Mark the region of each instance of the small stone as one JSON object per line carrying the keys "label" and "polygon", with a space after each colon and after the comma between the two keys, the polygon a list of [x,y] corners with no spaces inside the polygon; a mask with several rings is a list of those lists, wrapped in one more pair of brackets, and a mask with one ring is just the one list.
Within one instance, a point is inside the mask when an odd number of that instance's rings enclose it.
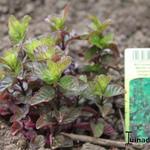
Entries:
{"label": "small stone", "polygon": [[17,146],[14,144],[10,144],[12,145],[8,145],[4,147],[4,150],[18,150]]}
{"label": "small stone", "polygon": [[23,150],[27,148],[27,142],[26,141],[21,139],[22,140],[18,140],[17,145],[18,148],[20,148],[20,150]]}
{"label": "small stone", "polygon": [[26,5],[26,10],[25,8],[26,12],[27,13],[32,13],[30,12],[34,11],[34,7],[33,3],[30,3]]}
{"label": "small stone", "polygon": [[3,13],[7,13],[8,11],[8,7],[6,6],[0,6],[0,12]]}
{"label": "small stone", "polygon": [[1,124],[0,127],[0,129],[5,129],[7,127],[3,124]]}

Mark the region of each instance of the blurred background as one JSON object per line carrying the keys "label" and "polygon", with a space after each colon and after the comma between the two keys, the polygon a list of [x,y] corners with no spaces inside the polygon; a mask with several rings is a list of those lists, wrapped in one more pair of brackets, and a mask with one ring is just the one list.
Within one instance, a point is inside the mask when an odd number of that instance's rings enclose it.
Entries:
{"label": "blurred background", "polygon": [[117,42],[122,52],[126,47],[150,47],[150,0],[0,0],[0,50],[9,47],[10,45],[8,38],[8,34],[7,25],[9,14],[13,14],[19,18],[27,14],[32,16],[32,21],[29,32],[29,36],[31,37],[42,34],[49,31],[48,24],[43,21],[47,16],[51,14],[58,13],[62,10],[65,4],[69,3],[71,8],[70,9],[70,15],[68,19],[69,24],[79,32],[85,29],[85,25],[88,24],[86,16],[89,14],[97,15],[101,20],[109,19],[108,18],[112,19],[112,23],[111,28],[115,36]]}

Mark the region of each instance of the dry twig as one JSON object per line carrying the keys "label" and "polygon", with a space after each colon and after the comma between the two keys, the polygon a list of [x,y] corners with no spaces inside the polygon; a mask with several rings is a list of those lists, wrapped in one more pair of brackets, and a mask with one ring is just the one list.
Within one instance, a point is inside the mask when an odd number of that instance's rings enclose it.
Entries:
{"label": "dry twig", "polygon": [[[103,146],[112,147],[110,146],[121,148],[126,148],[126,143],[123,141],[118,141],[110,140],[99,138],[92,137],[88,136],[73,134],[63,133],[60,134],[63,135],[67,137],[72,139],[73,140],[77,141],[88,142],[90,143],[99,145]],[[136,143],[132,143],[132,147],[136,148],[141,149],[145,146],[143,143],[143,145]]]}

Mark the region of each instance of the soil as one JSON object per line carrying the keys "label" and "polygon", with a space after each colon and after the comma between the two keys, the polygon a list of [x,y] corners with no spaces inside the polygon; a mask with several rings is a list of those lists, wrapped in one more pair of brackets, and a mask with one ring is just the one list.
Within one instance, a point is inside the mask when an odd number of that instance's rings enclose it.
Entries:
{"label": "soil", "polygon": [[[150,0],[112,0],[114,1],[108,0],[70,0],[0,0],[0,51],[9,48],[11,44],[8,39],[7,21],[10,14],[14,14],[19,18],[27,14],[31,15],[33,19],[28,33],[28,37],[33,37],[44,33],[49,32],[49,26],[43,21],[48,15],[60,12],[65,4],[69,2],[71,7],[70,11],[70,15],[68,21],[71,26],[80,33],[84,29],[86,24],[88,24],[86,17],[90,14],[96,15],[102,20],[109,18],[112,20],[112,25],[110,30],[114,33],[116,40],[118,44],[123,57],[123,53],[125,48],[132,47],[150,47],[150,15]],[[10,128],[6,124],[1,121],[0,124],[0,150],[25,150],[27,145],[23,137],[20,135],[13,137],[10,132]],[[124,102],[122,98],[117,100],[122,109],[124,107],[123,104]],[[122,123],[118,123],[118,127],[122,133],[121,132],[121,137],[123,133],[123,128],[121,124]],[[114,76],[119,73],[113,71]],[[123,70],[123,58],[122,60],[121,65]],[[75,44],[74,50],[78,48]],[[82,46],[83,42],[78,46]],[[103,148],[98,147],[102,150]],[[114,148],[113,150],[118,150]],[[122,74],[123,77],[123,71]]]}

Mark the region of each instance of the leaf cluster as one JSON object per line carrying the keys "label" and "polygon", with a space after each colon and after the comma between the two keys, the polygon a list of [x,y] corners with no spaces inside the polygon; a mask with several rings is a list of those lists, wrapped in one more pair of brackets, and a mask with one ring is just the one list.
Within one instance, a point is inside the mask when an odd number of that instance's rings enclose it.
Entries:
{"label": "leaf cluster", "polygon": [[[60,135],[61,132],[72,132],[87,133],[99,137],[104,134],[104,130],[108,124],[106,121],[107,116],[113,112],[113,107],[110,100],[113,96],[121,95],[123,91],[122,87],[111,83],[111,77],[100,73],[98,74],[98,69],[103,69],[99,66],[101,65],[100,58],[94,64],[89,61],[89,65],[84,68],[76,67],[73,58],[66,53],[67,46],[74,40],[88,40],[90,49],[86,52],[85,57],[91,60],[95,54],[99,57],[105,57],[105,49],[111,45],[112,39],[112,35],[103,35],[103,31],[108,27],[109,23],[108,21],[101,23],[97,17],[91,17],[91,28],[87,35],[72,35],[69,31],[69,29],[65,27],[68,8],[66,6],[61,16],[48,18],[52,32],[57,34],[49,34],[29,40],[26,37],[31,17],[25,16],[22,20],[18,20],[15,16],[10,16],[9,21],[9,36],[12,43],[12,48],[4,51],[3,55],[0,58],[0,115],[10,118],[12,133],[14,135],[20,132],[30,141],[30,146],[35,149],[37,148],[39,144],[50,147],[54,149],[61,147],[70,147],[74,144],[72,141]],[[97,65],[95,72],[91,64],[95,67]]]}

